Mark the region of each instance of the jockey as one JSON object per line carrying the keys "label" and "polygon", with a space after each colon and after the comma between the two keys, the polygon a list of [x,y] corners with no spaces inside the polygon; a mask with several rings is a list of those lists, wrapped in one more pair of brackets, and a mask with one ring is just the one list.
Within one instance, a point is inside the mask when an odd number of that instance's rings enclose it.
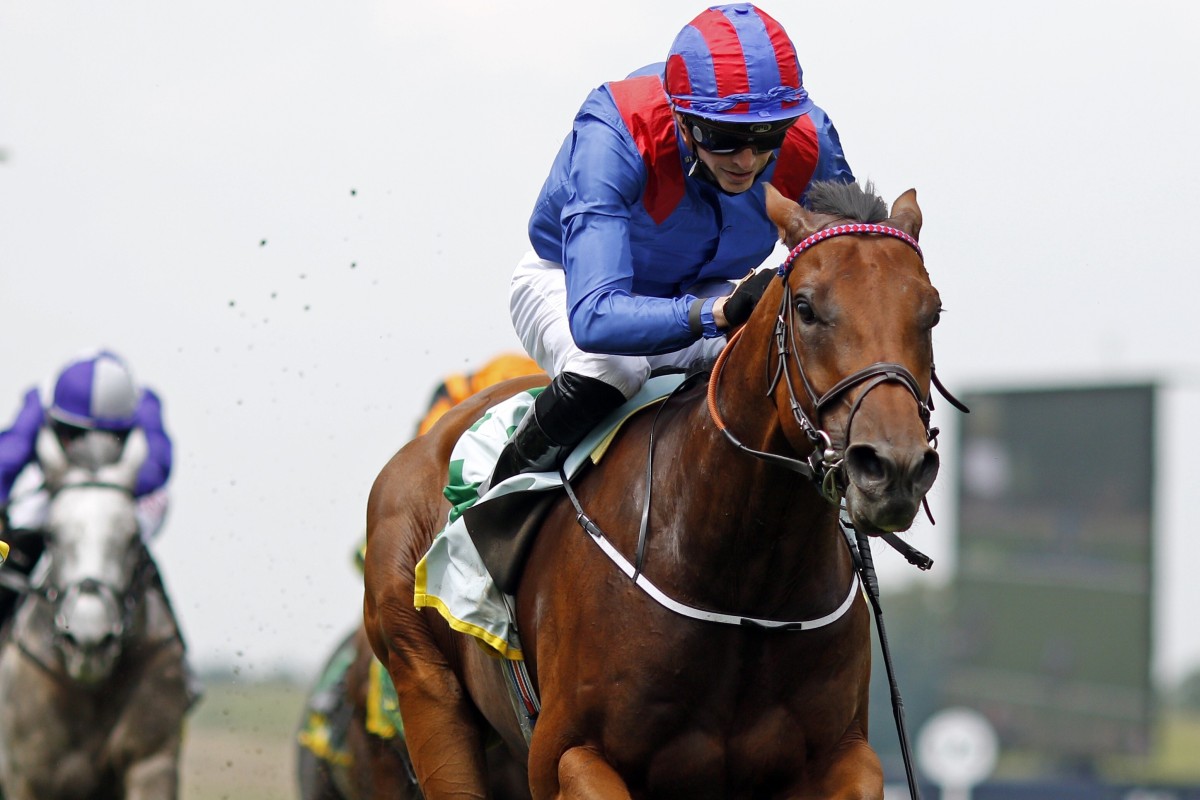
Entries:
{"label": "jockey", "polygon": [[811,181],[854,181],[831,119],[808,98],[794,45],[778,22],[750,3],[713,6],[696,17],[676,37],[665,62],[635,71],[629,78],[604,84],[586,98],[541,190],[528,227],[533,250],[517,265],[511,284],[510,306],[515,329],[525,349],[553,380],[524,417],[501,454],[489,485],[521,472],[554,470],[592,427],[640,388],[654,367],[685,367],[714,358],[725,344],[725,332],[745,321],[774,271],[747,274],[773,253],[777,231],[766,215],[763,185],[769,182],[791,199],[802,200]]}
{"label": "jockey", "polygon": [[160,531],[167,509],[166,483],[171,471],[172,445],[163,425],[161,403],[154,391],[136,385],[126,363],[109,351],[97,351],[71,361],[58,374],[46,405],[39,388],[28,389],[13,424],[0,433],[0,507],[5,527],[34,534],[14,542],[14,550],[25,550],[20,559],[14,551],[12,565],[27,572],[40,553],[40,538],[36,533],[45,524],[49,498],[42,485],[42,473],[36,461],[36,441],[41,429],[47,427],[54,432],[71,462],[90,466],[117,461],[129,432],[138,427],[145,433],[149,454],[139,473],[135,489],[139,527],[147,543]]}

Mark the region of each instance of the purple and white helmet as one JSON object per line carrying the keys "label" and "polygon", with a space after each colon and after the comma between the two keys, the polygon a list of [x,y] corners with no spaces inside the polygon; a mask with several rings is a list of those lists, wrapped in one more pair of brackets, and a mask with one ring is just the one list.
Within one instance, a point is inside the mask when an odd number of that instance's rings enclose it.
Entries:
{"label": "purple and white helmet", "polygon": [[53,390],[53,401],[47,412],[49,417],[58,422],[85,429],[111,431],[126,431],[133,428],[142,393],[135,383],[128,367],[120,357],[108,351],[100,351],[71,362],[60,371]]}

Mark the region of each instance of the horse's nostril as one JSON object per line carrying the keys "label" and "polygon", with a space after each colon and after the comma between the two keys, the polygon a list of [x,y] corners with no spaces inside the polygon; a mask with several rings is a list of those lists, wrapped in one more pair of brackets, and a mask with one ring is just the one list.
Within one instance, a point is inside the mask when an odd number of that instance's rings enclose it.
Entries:
{"label": "horse's nostril", "polygon": [[874,446],[862,444],[856,444],[848,448],[845,456],[847,472],[851,480],[856,484],[860,485],[877,483],[887,479],[888,471],[887,465]]}
{"label": "horse's nostril", "polygon": [[880,489],[887,486],[900,490],[910,486],[918,493],[922,494],[932,486],[939,469],[939,455],[930,447],[920,454],[895,453],[866,443],[860,443],[847,448],[845,459],[846,473],[851,482],[863,489],[871,488]]}
{"label": "horse's nostril", "polygon": [[934,449],[928,449],[922,458],[915,475],[914,484],[922,493],[932,487],[940,468],[940,457]]}

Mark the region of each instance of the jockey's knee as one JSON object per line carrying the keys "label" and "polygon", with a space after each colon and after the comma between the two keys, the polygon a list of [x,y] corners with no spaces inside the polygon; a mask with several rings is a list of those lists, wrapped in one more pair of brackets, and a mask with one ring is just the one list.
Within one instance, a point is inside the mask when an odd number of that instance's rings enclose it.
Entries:
{"label": "jockey's knee", "polygon": [[600,380],[620,391],[627,400],[638,392],[649,377],[651,369],[647,360],[639,357],[619,356],[609,356],[585,353],[581,353],[570,359],[562,372],[569,372]]}

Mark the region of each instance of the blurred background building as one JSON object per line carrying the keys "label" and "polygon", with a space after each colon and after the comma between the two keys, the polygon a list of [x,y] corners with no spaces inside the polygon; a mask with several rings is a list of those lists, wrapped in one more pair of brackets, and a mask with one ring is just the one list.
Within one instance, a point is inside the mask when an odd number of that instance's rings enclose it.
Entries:
{"label": "blurred background building", "polygon": [[[884,595],[885,622],[898,667],[911,740],[939,710],[964,708],[980,713],[990,725],[1000,749],[994,773],[974,790],[976,800],[1055,798],[1183,800],[1200,796],[1200,672],[1171,687],[1155,687],[1154,670],[1156,519],[1160,388],[1154,382],[978,391],[961,396],[972,412],[959,420],[953,475],[941,476],[954,482],[957,536],[953,577],[941,587],[917,586]],[[872,738],[883,753],[893,798],[907,795],[885,676],[876,668],[872,698]],[[940,796],[930,781],[930,797]]]}

